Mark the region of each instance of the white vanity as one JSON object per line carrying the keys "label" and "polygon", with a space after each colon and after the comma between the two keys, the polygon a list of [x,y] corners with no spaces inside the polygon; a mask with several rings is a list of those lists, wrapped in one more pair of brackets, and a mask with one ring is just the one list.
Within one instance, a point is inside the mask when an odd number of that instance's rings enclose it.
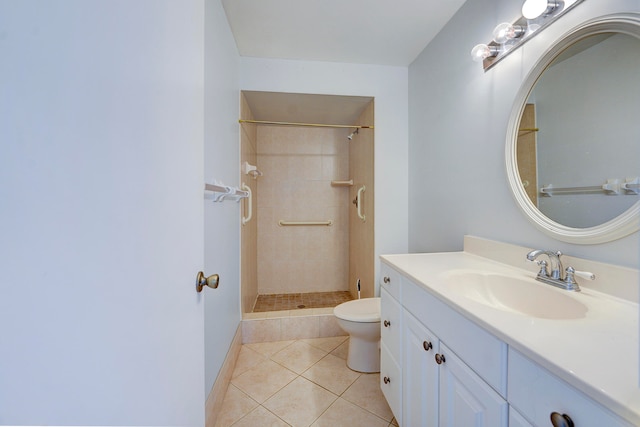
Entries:
{"label": "white vanity", "polygon": [[537,266],[526,260],[527,248],[466,236],[463,252],[381,256],[381,388],[400,426],[475,426],[498,427],[551,426],[550,415],[570,418],[576,427],[640,426],[640,394],[638,371],[638,270],[564,257],[565,265],[595,273],[597,280],[587,283],[579,279],[582,292],[569,292],[535,280]]}

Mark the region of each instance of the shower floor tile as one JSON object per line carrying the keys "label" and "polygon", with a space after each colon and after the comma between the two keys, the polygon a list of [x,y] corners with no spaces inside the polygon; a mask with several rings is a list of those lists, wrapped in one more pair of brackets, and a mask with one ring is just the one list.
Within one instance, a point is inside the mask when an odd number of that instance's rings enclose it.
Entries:
{"label": "shower floor tile", "polygon": [[262,312],[288,310],[334,307],[342,303],[353,299],[349,291],[336,291],[334,292],[321,292],[303,293],[259,295],[256,302],[253,312]]}

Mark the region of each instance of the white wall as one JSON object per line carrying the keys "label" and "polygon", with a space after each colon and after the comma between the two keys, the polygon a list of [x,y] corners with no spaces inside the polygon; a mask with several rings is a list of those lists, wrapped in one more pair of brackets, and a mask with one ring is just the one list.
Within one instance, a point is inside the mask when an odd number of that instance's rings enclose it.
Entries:
{"label": "white wall", "polygon": [[[205,120],[204,125],[205,139],[204,168],[206,181],[220,180],[228,185],[240,186],[239,175],[240,166],[239,113],[239,56],[220,0],[206,0],[205,7]],[[241,318],[240,299],[239,259],[240,253],[240,203],[229,201],[218,203],[205,200],[205,273],[209,275],[216,273],[220,275],[219,289],[205,289],[205,392],[209,393],[221,367]]]}
{"label": "white wall", "polygon": [[585,1],[486,73],[479,64],[471,61],[469,52],[475,44],[489,41],[494,27],[500,22],[513,20],[519,16],[521,3],[508,0],[468,0],[460,10],[409,68],[409,145],[410,191],[409,210],[410,248],[412,252],[461,250],[464,233],[506,242],[547,249],[558,249],[568,254],[638,268],[639,238],[638,233],[611,243],[589,246],[562,243],[546,236],[533,227],[516,206],[507,183],[504,152],[507,123],[519,87],[537,60],[551,44],[571,28],[588,19],[602,14],[639,9],[637,0]]}
{"label": "white wall", "polygon": [[0,5],[0,297],[0,425],[162,425],[203,426],[204,418],[203,306],[194,289],[195,272],[203,266],[202,164],[204,107],[203,89],[204,33],[202,1],[142,0],[61,0],[53,1],[1,0]]}
{"label": "white wall", "polygon": [[[407,179],[408,151],[407,145],[408,131],[408,81],[407,68],[397,67],[318,62],[251,58],[241,58],[240,89],[247,90],[297,93],[365,96],[371,96],[375,98],[375,239],[375,255],[406,252],[408,247]],[[376,278],[379,270],[379,262],[376,261]]]}

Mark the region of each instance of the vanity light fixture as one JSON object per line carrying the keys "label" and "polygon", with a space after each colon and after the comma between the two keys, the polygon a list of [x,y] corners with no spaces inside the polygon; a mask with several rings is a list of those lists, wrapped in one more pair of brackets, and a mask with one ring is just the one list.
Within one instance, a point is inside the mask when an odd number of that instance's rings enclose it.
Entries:
{"label": "vanity light fixture", "polygon": [[472,59],[477,62],[481,62],[490,57],[494,57],[498,55],[500,50],[496,45],[478,44],[471,50]]}
{"label": "vanity light fixture", "polygon": [[516,25],[506,22],[504,22],[496,26],[493,32],[493,41],[498,44],[504,44],[510,41],[518,38],[523,36],[526,32],[526,27],[521,25]]}
{"label": "vanity light fixture", "polygon": [[472,49],[471,54],[473,61],[482,62],[485,71],[490,68],[544,28],[584,0],[526,0],[522,7],[522,16],[511,23],[505,22],[496,26],[493,32],[493,40],[486,44],[478,44]]}
{"label": "vanity light fixture", "polygon": [[560,2],[553,0],[526,0],[522,8],[522,14],[526,19],[531,20],[535,19],[542,16],[547,16],[551,14],[560,7]]}

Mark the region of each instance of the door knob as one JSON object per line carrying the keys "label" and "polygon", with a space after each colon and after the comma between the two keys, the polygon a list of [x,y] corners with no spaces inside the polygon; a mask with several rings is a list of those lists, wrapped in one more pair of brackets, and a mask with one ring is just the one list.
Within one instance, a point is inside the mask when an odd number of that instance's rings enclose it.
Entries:
{"label": "door knob", "polygon": [[217,288],[219,284],[219,274],[214,274],[210,276],[206,277],[202,271],[197,273],[196,286],[197,293],[201,292],[205,285],[213,289]]}

